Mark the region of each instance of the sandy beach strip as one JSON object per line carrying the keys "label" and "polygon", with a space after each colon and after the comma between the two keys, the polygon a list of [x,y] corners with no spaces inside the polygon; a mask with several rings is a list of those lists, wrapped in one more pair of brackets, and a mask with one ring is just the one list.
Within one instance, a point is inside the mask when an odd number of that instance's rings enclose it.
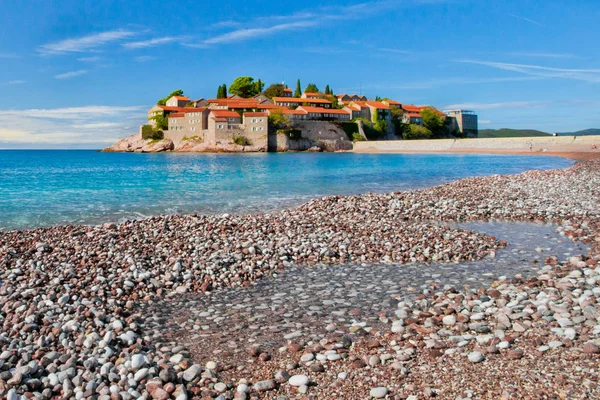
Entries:
{"label": "sandy beach strip", "polygon": [[[299,207],[271,214],[156,217],[141,221],[95,226],[67,226],[0,233],[0,300],[2,324],[0,339],[0,395],[12,400],[24,395],[37,398],[160,399],[233,399],[264,398],[290,399],[439,398],[523,398],[542,397],[579,398],[600,396],[597,371],[600,351],[600,212],[600,161],[585,161],[563,170],[529,171],[518,175],[469,178],[432,188],[393,193],[329,197],[313,200]],[[459,267],[465,261],[485,259],[503,251],[504,243],[495,237],[445,226],[439,222],[482,221],[491,220],[555,223],[560,236],[590,245],[588,255],[547,254],[536,276],[506,276],[483,288],[434,286],[411,299],[389,299],[386,308],[377,311],[380,327],[357,326],[345,333],[327,329],[328,334],[305,338],[274,327],[275,343],[247,342],[245,362],[232,365],[225,353],[213,352],[211,361],[196,359],[197,351],[166,337],[159,316],[147,311],[174,296],[197,295],[232,288],[237,291],[291,268],[344,265],[377,269],[377,264],[396,265],[433,262]],[[356,290],[356,295],[378,289],[376,283]],[[282,313],[287,329],[293,325],[293,318]]]}

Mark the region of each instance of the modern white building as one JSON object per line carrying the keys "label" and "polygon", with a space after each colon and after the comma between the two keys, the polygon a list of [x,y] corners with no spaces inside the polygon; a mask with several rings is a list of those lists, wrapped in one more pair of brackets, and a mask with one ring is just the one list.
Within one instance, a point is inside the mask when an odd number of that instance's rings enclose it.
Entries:
{"label": "modern white building", "polygon": [[455,123],[454,129],[458,129],[464,136],[469,137],[478,137],[478,118],[474,111],[466,110],[447,110],[445,112],[447,116],[453,119],[453,123]]}

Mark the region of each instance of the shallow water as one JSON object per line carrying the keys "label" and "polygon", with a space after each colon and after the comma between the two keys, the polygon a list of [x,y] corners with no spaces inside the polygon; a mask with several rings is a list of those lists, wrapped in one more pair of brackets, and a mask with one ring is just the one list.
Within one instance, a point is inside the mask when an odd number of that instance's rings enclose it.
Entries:
{"label": "shallow water", "polygon": [[393,316],[399,300],[412,298],[426,291],[438,291],[449,285],[461,290],[465,285],[474,290],[485,287],[502,276],[511,277],[520,272],[525,277],[535,275],[536,271],[543,267],[545,258],[554,254],[561,260],[587,253],[589,247],[577,242],[572,242],[556,233],[553,225],[504,222],[459,223],[458,227],[488,234],[508,241],[507,248],[497,250],[496,256],[477,261],[454,264],[418,264],[408,265],[386,264],[358,266],[297,267],[289,268],[275,278],[260,280],[247,289],[220,290],[208,295],[195,294],[177,295],[148,309],[147,315],[155,315],[149,320],[168,337],[177,337],[178,344],[190,345],[201,349],[204,343],[212,351],[214,343],[225,343],[233,353],[246,349],[245,343],[260,341],[279,343],[290,334],[306,339],[326,333],[326,327],[346,333],[351,326],[375,327],[385,322],[385,318]]}
{"label": "shallow water", "polygon": [[348,195],[369,192],[387,192],[432,186],[471,176],[518,173],[530,169],[565,168],[573,162],[560,158],[540,156],[417,154],[290,153],[250,154],[146,154],[101,153],[90,151],[0,151],[0,229],[32,228],[60,224],[88,224],[117,221],[161,214],[184,213],[237,213],[262,212],[297,205],[311,198],[327,195]]}

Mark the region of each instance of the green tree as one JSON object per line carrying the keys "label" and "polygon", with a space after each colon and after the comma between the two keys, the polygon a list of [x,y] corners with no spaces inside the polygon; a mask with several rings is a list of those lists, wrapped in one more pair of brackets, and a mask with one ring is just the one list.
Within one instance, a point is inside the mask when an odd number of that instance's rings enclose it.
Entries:
{"label": "green tree", "polygon": [[183,96],[183,90],[179,89],[172,91],[169,95],[157,101],[157,105],[161,105],[163,106],[165,105],[167,100],[173,96]]}
{"label": "green tree", "polygon": [[281,109],[273,109],[269,114],[269,115],[268,119],[270,124],[276,129],[283,129],[287,128],[289,124],[289,120],[288,115],[282,113]]}
{"label": "green tree", "polygon": [[168,128],[168,117],[162,113],[157,113],[150,118],[154,121],[155,121],[156,130],[167,130]]}
{"label": "green tree", "polygon": [[297,81],[297,83],[296,88],[294,93],[294,97],[296,98],[300,98],[302,94],[301,87],[301,83],[299,78]]}
{"label": "green tree", "polygon": [[306,88],[304,92],[307,93],[319,93],[319,90],[315,83],[309,83]]}
{"label": "green tree", "polygon": [[272,99],[275,97],[283,97],[284,95],[284,90],[285,88],[283,84],[271,84],[268,88],[263,91],[263,94],[268,97]]}
{"label": "green tree", "polygon": [[428,129],[426,127],[414,124],[410,124],[403,134],[403,138],[406,140],[424,139],[428,139],[432,137],[432,132]]}
{"label": "green tree", "polygon": [[227,97],[226,89],[226,85],[224,84],[222,85],[220,85],[217,92],[217,99],[222,99]]}
{"label": "green tree", "polygon": [[327,83],[325,90],[325,94],[328,95],[332,95],[333,93],[330,88],[328,84]]}
{"label": "green tree", "polygon": [[255,82],[257,93],[258,94],[262,93],[264,87],[264,83],[259,79]]}
{"label": "green tree", "polygon": [[331,95],[326,96],[326,99],[330,101],[333,109],[343,109],[344,107],[344,105],[339,103],[338,99],[337,97],[330,94]]}
{"label": "green tree", "polygon": [[375,97],[375,101],[380,101],[383,99],[381,97],[377,96]]}
{"label": "green tree", "polygon": [[439,137],[444,136],[445,131],[444,126],[445,118],[439,114],[432,107],[428,107],[423,109],[420,113],[423,119],[423,126],[431,132],[434,137]]}
{"label": "green tree", "polygon": [[259,93],[257,83],[255,83],[253,78],[248,76],[242,76],[237,78],[236,78],[229,88],[229,93],[239,96],[243,98],[249,98],[254,96]]}
{"label": "green tree", "polygon": [[402,137],[403,135],[404,130],[408,127],[403,123],[404,111],[400,108],[394,107],[390,107],[390,111],[392,122],[395,128],[395,132],[396,136]]}

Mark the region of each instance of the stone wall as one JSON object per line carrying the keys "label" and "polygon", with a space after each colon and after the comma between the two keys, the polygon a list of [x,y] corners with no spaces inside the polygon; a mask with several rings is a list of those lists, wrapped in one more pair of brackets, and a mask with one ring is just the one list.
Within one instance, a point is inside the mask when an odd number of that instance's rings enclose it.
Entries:
{"label": "stone wall", "polygon": [[378,152],[445,151],[494,150],[509,150],[517,152],[570,151],[591,151],[593,145],[600,149],[600,136],[561,136],[555,137],[550,136],[546,137],[507,138],[451,139],[423,140],[378,141],[356,142],[354,148],[354,152]]}
{"label": "stone wall", "polygon": [[270,136],[269,141],[269,151],[300,151],[307,150],[314,147],[319,147],[325,151],[331,151],[352,150],[352,142],[341,127],[339,127],[334,123],[323,121],[294,121],[293,128],[301,131],[301,139],[290,139],[286,134],[279,134]]}

